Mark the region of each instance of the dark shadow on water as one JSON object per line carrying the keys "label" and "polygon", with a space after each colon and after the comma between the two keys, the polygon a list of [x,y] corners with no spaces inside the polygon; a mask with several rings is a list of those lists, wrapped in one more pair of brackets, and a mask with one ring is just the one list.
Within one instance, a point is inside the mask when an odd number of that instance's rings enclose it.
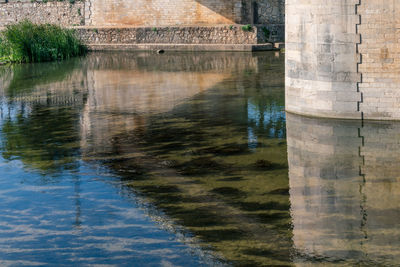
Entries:
{"label": "dark shadow on water", "polygon": [[177,169],[180,174],[184,175],[193,176],[209,174],[210,173],[218,173],[218,171],[220,171],[228,169],[229,167],[228,165],[221,163],[211,157],[201,157],[197,158],[194,158],[188,161],[178,164],[174,166],[173,167]]}
{"label": "dark shadow on water", "polygon": [[199,237],[212,242],[229,241],[240,240],[245,233],[237,229],[225,229],[221,230],[200,230],[196,232]]}
{"label": "dark shadow on water", "polygon": [[231,187],[219,187],[211,190],[212,193],[218,194],[223,196],[227,196],[230,198],[239,198],[247,196],[245,195],[247,194],[243,191],[239,189]]}
{"label": "dark shadow on water", "polygon": [[247,142],[246,144],[228,143],[230,144],[225,144],[221,146],[217,147],[209,147],[202,149],[197,150],[195,153],[202,154],[212,154],[220,156],[238,155],[247,153],[251,153],[250,152]]}
{"label": "dark shadow on water", "polygon": [[257,160],[254,164],[254,166],[256,169],[268,171],[269,170],[283,169],[287,169],[287,166],[280,164],[275,163],[268,160],[260,159],[261,160]]}
{"label": "dark shadow on water", "polygon": [[265,203],[253,202],[235,202],[235,204],[239,206],[242,209],[248,211],[265,211],[272,210],[283,211],[287,211],[290,207],[291,206],[287,204],[283,204],[279,202],[272,201],[270,202]]}
{"label": "dark shadow on water", "polygon": [[218,179],[218,181],[225,182],[230,182],[241,181],[244,179],[241,177],[227,177],[229,178],[224,178]]}
{"label": "dark shadow on water", "polygon": [[269,192],[268,193],[268,194],[279,195],[289,195],[289,188],[281,188],[273,190]]}

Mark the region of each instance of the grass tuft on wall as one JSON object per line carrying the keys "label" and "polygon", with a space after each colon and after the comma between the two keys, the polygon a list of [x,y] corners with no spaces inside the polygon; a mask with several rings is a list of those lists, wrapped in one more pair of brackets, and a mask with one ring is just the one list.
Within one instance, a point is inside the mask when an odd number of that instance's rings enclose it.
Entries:
{"label": "grass tuft on wall", "polygon": [[5,30],[0,33],[0,63],[15,62],[19,63],[53,61],[66,59],[85,54],[87,50],[86,46],[76,37],[74,30],[62,28],[60,26],[49,24],[35,24],[27,20],[26,20],[19,23],[7,26]]}

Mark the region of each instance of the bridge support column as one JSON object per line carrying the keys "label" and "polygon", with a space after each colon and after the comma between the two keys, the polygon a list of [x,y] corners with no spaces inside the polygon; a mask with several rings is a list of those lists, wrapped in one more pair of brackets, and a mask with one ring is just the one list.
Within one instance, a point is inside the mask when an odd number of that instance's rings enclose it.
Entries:
{"label": "bridge support column", "polygon": [[357,69],[360,59],[357,49],[360,42],[360,36],[357,31],[357,26],[360,22],[360,17],[357,13],[357,7],[360,0],[340,0],[336,1],[326,0],[286,0],[286,105],[287,111],[305,115],[339,118],[361,119],[361,113],[358,106],[361,101],[361,94],[358,89],[358,85],[361,81],[361,76]]}
{"label": "bridge support column", "polygon": [[400,21],[400,1],[392,0],[385,1],[379,0],[286,0],[286,105],[288,111],[301,114],[325,117],[382,120],[400,120],[400,32],[398,28]]}

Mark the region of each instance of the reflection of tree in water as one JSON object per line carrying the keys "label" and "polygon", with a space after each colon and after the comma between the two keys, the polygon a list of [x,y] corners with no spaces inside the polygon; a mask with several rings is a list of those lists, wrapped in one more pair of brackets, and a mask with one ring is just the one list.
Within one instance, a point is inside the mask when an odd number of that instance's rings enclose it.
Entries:
{"label": "reflection of tree in water", "polygon": [[66,108],[45,107],[37,105],[33,105],[28,115],[22,108],[13,116],[7,116],[4,120],[2,126],[2,155],[6,160],[19,159],[26,165],[47,173],[55,172],[64,169],[73,169],[77,168],[77,162],[76,160],[80,153],[79,140],[79,132],[76,128],[79,121],[79,113],[73,108],[64,107]]}
{"label": "reflection of tree in water", "polygon": [[278,106],[275,101],[270,101],[270,98],[261,98],[256,99],[249,99],[247,106],[249,127],[251,127],[251,133],[258,136],[263,135],[267,137],[276,138],[285,138],[286,134],[285,119],[285,113],[282,109],[282,106]]}
{"label": "reflection of tree in water", "polygon": [[[52,83],[61,82],[69,77],[73,71],[82,66],[82,58],[74,58],[70,60],[61,62],[52,62],[40,63],[32,64],[18,64],[12,65],[2,71],[9,73],[9,82],[7,87],[2,89],[5,95],[10,98],[32,93],[38,86],[46,84],[48,85]],[[0,75],[2,75],[1,71]]]}
{"label": "reflection of tree in water", "polygon": [[279,75],[282,71],[282,67],[278,63],[282,58],[263,58],[258,66],[261,71],[254,72],[248,70],[243,72],[241,79],[246,86],[245,94],[248,100],[247,103],[247,112],[249,129],[248,129],[250,141],[253,138],[257,139],[257,136],[261,136],[275,138],[285,138],[286,132],[284,105],[284,95],[282,91],[283,76]]}
{"label": "reflection of tree in water", "polygon": [[22,161],[26,165],[46,173],[76,168],[76,159],[79,154],[79,120],[80,110],[85,102],[87,93],[84,87],[86,83],[84,63],[84,58],[75,58],[67,61],[32,64],[12,65],[7,70],[7,86],[0,89],[1,96],[2,136],[2,154],[5,159],[11,160],[16,158]]}

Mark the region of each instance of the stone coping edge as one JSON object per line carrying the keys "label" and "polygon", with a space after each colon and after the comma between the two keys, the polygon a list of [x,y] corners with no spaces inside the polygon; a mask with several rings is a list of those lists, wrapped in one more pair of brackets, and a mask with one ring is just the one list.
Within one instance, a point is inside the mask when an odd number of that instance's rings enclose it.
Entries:
{"label": "stone coping edge", "polygon": [[[155,28],[160,29],[169,29],[167,28],[173,29],[196,28],[202,28],[206,29],[219,28],[224,29],[233,27],[240,28],[248,24],[182,24],[180,25],[142,25],[138,26],[124,25],[84,25],[70,26],[66,26],[67,28],[76,29],[133,29],[146,29],[151,30]],[[275,26],[284,26],[284,24],[273,23],[271,24],[251,24],[252,27],[256,28],[260,28],[265,27],[270,25]]]}
{"label": "stone coping edge", "polygon": [[159,50],[172,51],[240,51],[244,52],[265,51],[277,51],[284,48],[284,43],[266,43],[264,44],[87,44],[89,50],[94,51],[155,51]]}

